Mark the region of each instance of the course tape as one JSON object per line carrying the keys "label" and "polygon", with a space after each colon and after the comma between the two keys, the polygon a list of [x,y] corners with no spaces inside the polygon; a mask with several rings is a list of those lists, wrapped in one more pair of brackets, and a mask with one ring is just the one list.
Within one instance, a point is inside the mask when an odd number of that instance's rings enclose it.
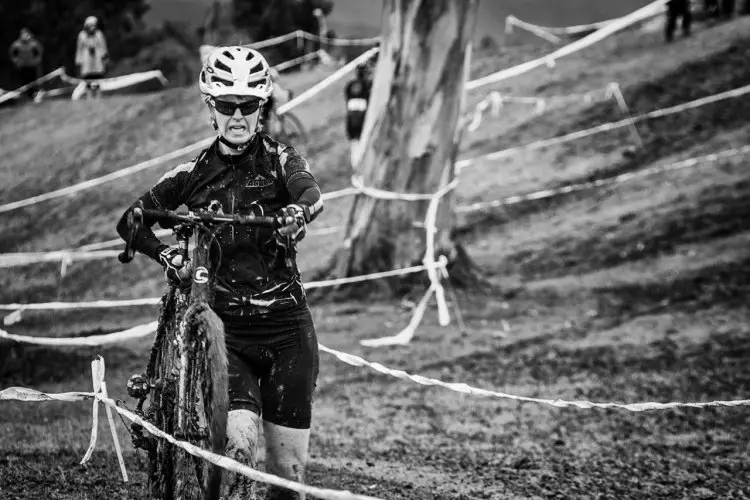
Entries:
{"label": "course tape", "polygon": [[663,11],[668,0],[656,0],[656,1],[635,11],[628,15],[613,21],[602,28],[547,55],[539,58],[486,76],[467,83],[466,90],[472,90],[518,76],[532,70],[545,65],[553,66],[556,60],[586,48],[604,39],[617,32],[641,21],[652,17],[656,14]]}
{"label": "course tape", "polygon": [[0,338],[31,344],[50,346],[98,346],[121,342],[146,336],[156,331],[157,325],[156,321],[137,326],[123,331],[108,334],[83,337],[65,338],[37,337],[11,334],[1,329],[0,330]]}
{"label": "course tape", "polygon": [[510,156],[521,151],[541,148],[572,141],[604,132],[630,126],[638,122],[669,115],[728,99],[740,97],[750,93],[750,85],[737,88],[677,105],[660,109],[643,114],[608,123],[556,137],[545,139],[468,159],[464,159],[456,162],[456,167],[459,171],[481,161],[489,161]]}
{"label": "course tape", "polygon": [[55,77],[64,75],[65,71],[63,67],[61,67],[37,79],[14,90],[9,91],[0,95],[0,103],[10,100],[17,97],[28,89],[52,79]]}
{"label": "course tape", "polygon": [[[595,23],[562,27],[547,27],[529,23],[520,19],[512,15],[506,16],[506,34],[511,34],[515,26],[535,34],[541,37],[557,43],[562,39],[559,37],[568,37],[591,33],[592,32],[601,29],[611,23],[622,18],[620,17],[606,20]],[[655,16],[660,13],[654,13]]]}
{"label": "course tape", "polygon": [[[102,251],[107,248],[122,246],[125,242],[120,238],[84,245],[76,249],[44,252],[10,253],[0,254],[0,268],[23,266],[32,264],[48,262],[64,262],[71,264],[76,261],[82,261],[112,258],[118,256],[121,251]],[[341,230],[336,227],[324,227],[319,229],[307,231],[307,236],[329,235]],[[154,233],[159,238],[171,235],[172,230],[158,230]]]}
{"label": "course tape", "polygon": [[448,383],[437,379],[411,374],[405,371],[389,368],[379,363],[368,361],[361,357],[334,350],[319,344],[319,349],[332,355],[343,362],[356,367],[368,367],[382,374],[392,376],[399,379],[411,381],[423,385],[442,387],[460,393],[502,399],[542,404],[559,408],[568,407],[573,407],[581,409],[621,409],[634,412],[671,409],[686,407],[694,408],[750,406],[750,399],[723,401],[697,402],[673,402],[665,403],[653,402],[633,403],[627,404],[608,402],[604,403],[581,400],[545,399],[514,395],[496,391],[477,388],[464,383]]}
{"label": "course tape", "polygon": [[634,172],[630,172],[611,177],[588,182],[569,185],[553,189],[541,190],[525,194],[508,197],[503,199],[486,202],[480,202],[457,207],[456,213],[464,213],[511,205],[527,201],[545,199],[572,192],[595,188],[612,184],[619,184],[636,179],[650,176],[669,171],[678,170],[743,155],[750,154],[750,146],[745,146],[741,148],[733,148],[710,154],[678,161],[667,165],[658,165]]}

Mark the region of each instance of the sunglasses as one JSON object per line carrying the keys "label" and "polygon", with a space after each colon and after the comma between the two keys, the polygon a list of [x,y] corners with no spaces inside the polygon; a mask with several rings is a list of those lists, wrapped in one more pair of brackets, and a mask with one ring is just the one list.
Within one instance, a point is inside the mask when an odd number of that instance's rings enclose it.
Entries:
{"label": "sunglasses", "polygon": [[212,99],[211,104],[216,111],[224,115],[230,116],[234,115],[236,109],[239,109],[242,115],[245,116],[253,114],[260,108],[262,101],[258,99],[255,99],[238,103]]}

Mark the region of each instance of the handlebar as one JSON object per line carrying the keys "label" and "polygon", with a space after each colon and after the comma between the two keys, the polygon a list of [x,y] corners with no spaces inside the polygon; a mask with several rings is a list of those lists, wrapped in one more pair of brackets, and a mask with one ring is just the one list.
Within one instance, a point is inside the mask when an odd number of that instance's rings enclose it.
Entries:
{"label": "handlebar", "polygon": [[232,224],[248,226],[279,228],[280,224],[277,218],[269,216],[243,215],[218,213],[211,210],[185,211],[146,209],[140,204],[134,207],[129,213],[127,219],[129,234],[124,251],[118,255],[118,260],[122,263],[128,263],[133,259],[135,252],[133,245],[136,235],[142,226],[144,217],[153,219],[170,220],[187,225],[204,224]]}

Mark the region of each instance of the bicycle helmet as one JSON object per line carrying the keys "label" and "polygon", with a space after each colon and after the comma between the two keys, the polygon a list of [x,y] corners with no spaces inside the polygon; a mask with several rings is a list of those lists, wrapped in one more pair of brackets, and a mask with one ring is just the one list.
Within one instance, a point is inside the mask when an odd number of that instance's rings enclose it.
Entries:
{"label": "bicycle helmet", "polygon": [[265,101],[272,95],[273,85],[269,65],[263,56],[256,50],[240,46],[229,46],[215,48],[207,57],[199,76],[199,87],[202,94],[215,98],[230,95],[235,95],[245,97],[255,97]]}
{"label": "bicycle helmet", "polygon": [[98,19],[94,16],[89,16],[85,19],[84,23],[84,27],[96,27],[98,23]]}

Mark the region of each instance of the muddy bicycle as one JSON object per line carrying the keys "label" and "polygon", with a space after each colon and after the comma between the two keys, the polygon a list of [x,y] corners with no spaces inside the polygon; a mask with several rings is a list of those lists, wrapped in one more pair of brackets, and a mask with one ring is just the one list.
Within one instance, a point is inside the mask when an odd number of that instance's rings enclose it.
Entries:
{"label": "muddy bicycle", "polygon": [[[129,237],[119,259],[123,263],[130,262],[134,256],[133,241],[144,220],[157,222],[163,227],[173,229],[179,249],[191,277],[189,289],[171,285],[162,302],[157,331],[145,373],[133,375],[128,381],[128,394],[137,400],[136,413],[169,434],[215,453],[224,455],[229,402],[227,360],[223,323],[210,307],[212,274],[211,250],[216,241],[216,235],[226,224],[250,226],[279,227],[275,217],[247,215],[224,215],[218,206],[211,206],[208,210],[181,212],[169,210],[148,210],[136,205],[128,214]],[[150,435],[139,424],[132,424],[131,429],[134,447],[146,450],[149,462],[148,481],[150,499],[218,500],[221,492],[222,470],[165,441]],[[196,233],[192,260],[188,260],[189,240]]]}

